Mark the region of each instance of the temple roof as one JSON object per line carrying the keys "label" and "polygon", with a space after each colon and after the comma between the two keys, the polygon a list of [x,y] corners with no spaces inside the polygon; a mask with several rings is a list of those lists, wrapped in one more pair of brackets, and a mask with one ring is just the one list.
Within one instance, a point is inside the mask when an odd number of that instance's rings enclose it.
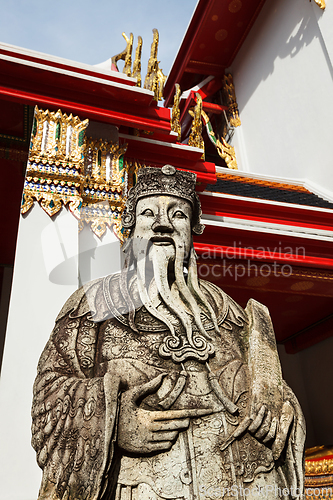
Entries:
{"label": "temple roof", "polygon": [[289,184],[250,177],[238,176],[231,174],[217,173],[217,183],[213,185],[207,185],[206,190],[211,192],[228,194],[240,196],[287,203],[333,209],[333,202],[328,201],[315,194],[302,186],[294,184]]}
{"label": "temple roof", "polygon": [[224,75],[225,69],[229,67],[237,54],[266,0],[249,0],[245,2],[240,0],[199,0],[165,85],[164,96],[166,106],[170,106],[172,102],[175,83],[179,83],[183,91],[192,88],[209,75],[220,77]]}

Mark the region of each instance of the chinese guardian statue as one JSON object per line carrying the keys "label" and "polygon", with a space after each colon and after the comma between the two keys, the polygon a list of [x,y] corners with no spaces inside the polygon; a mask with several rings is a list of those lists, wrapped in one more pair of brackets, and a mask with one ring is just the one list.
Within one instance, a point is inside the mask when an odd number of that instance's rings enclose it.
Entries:
{"label": "chinese guardian statue", "polygon": [[130,191],[123,217],[123,226],[130,231],[124,246],[125,262],[121,273],[92,281],[73,294],[59,313],[51,336],[40,359],[34,387],[32,441],[43,476],[38,500],[196,500],[244,498],[283,499],[303,499],[303,457],[305,425],[301,409],[295,395],[283,380],[270,316],[266,307],[250,298],[245,311],[213,283],[198,279],[192,234],[202,234],[200,202],[195,191],[196,176],[167,165],[162,168],[141,168],[137,183]]}

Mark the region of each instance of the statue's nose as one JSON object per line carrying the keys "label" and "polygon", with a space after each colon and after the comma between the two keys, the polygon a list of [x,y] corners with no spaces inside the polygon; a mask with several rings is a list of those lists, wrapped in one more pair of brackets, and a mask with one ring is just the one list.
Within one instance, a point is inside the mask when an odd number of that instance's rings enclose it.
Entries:
{"label": "statue's nose", "polygon": [[172,233],[174,229],[168,217],[164,216],[165,217],[158,217],[152,225],[152,230],[157,233],[157,232],[162,233]]}

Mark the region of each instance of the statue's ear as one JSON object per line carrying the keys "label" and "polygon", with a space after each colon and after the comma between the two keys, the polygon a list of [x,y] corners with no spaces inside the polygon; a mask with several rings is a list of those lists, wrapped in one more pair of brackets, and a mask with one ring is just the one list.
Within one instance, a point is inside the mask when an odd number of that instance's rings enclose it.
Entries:
{"label": "statue's ear", "polygon": [[205,226],[206,225],[200,223],[196,224],[192,229],[192,232],[195,234],[200,235],[202,234],[205,228]]}

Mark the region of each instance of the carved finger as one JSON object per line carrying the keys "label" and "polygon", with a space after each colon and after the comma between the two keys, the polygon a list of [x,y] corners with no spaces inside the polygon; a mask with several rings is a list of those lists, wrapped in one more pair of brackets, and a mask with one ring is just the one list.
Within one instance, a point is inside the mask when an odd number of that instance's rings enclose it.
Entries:
{"label": "carved finger", "polygon": [[154,414],[153,418],[155,421],[170,420],[178,419],[195,418],[208,415],[213,413],[213,409],[190,409],[176,410],[172,410],[153,412]]}
{"label": "carved finger", "polygon": [[131,392],[131,396],[132,402],[136,403],[139,399],[144,397],[145,396],[153,393],[157,391],[157,389],[161,386],[163,379],[167,374],[166,373],[162,373],[148,382],[135,387],[129,391],[127,392]]}
{"label": "carved finger", "polygon": [[233,434],[233,438],[237,438],[247,430],[252,421],[253,420],[249,417],[245,417],[244,419],[239,425]]}
{"label": "carved finger", "polygon": [[268,411],[268,412],[261,426],[260,426],[258,431],[256,432],[255,437],[258,439],[260,439],[266,435],[270,429],[270,428],[272,417],[271,411]]}
{"label": "carved finger", "polygon": [[288,401],[283,404],[282,411],[279,424],[279,427],[276,438],[273,444],[272,449],[274,459],[277,460],[281,454],[285,445],[286,440],[289,429],[294,417],[294,412],[291,405]]}
{"label": "carved finger", "polygon": [[178,431],[170,432],[164,432],[158,431],[160,432],[154,432],[152,435],[151,441],[153,442],[166,441],[174,441],[178,435]]}
{"label": "carved finger", "polygon": [[245,417],[244,419],[239,425],[236,429],[233,434],[232,434],[226,439],[224,443],[221,443],[220,448],[221,451],[223,451],[233,442],[235,438],[237,438],[247,430],[252,421],[253,420],[249,417]]}
{"label": "carved finger", "polygon": [[275,416],[272,420],[270,428],[268,433],[263,441],[263,443],[266,443],[273,439],[275,436],[277,427],[277,423],[278,421],[276,417]]}
{"label": "carved finger", "polygon": [[262,405],[256,417],[251,424],[248,429],[251,433],[254,433],[258,429],[262,422],[266,411],[266,406],[264,405]]}
{"label": "carved finger", "polygon": [[165,431],[172,430],[170,431],[177,430],[184,430],[188,428],[190,421],[189,417],[186,419],[181,419],[166,421],[153,421],[150,427],[151,431],[161,431],[161,430]]}

